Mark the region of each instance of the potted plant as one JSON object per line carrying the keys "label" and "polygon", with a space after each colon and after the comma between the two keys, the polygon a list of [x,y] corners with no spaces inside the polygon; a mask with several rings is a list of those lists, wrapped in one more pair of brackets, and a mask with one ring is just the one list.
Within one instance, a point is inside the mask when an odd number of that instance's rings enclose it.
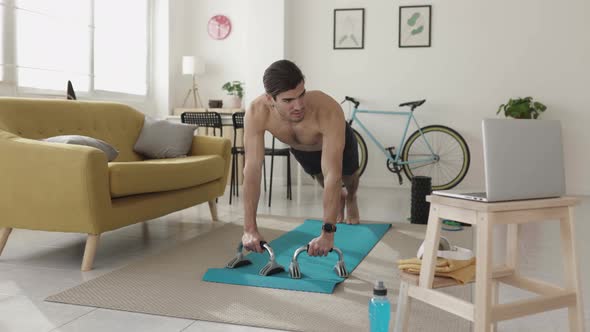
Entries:
{"label": "potted plant", "polygon": [[232,108],[241,108],[243,95],[244,95],[244,91],[243,87],[244,83],[239,81],[231,81],[226,83],[222,86],[222,90],[226,91],[226,92],[231,98],[229,102],[227,107]]}
{"label": "potted plant", "polygon": [[542,111],[543,112],[548,108],[543,104],[537,101],[533,101],[532,97],[527,97],[525,98],[509,99],[509,101],[505,104],[500,105],[497,114],[503,111],[505,116],[514,118],[519,119],[537,119]]}

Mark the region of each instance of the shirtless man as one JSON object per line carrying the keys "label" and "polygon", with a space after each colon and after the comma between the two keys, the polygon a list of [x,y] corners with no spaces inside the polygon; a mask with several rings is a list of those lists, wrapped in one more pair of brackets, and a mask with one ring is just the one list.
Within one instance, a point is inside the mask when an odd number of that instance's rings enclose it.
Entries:
{"label": "shirtless man", "polygon": [[[340,105],[331,97],[319,91],[306,91],[303,73],[295,64],[287,60],[280,60],[270,65],[265,71],[263,80],[266,93],[253,101],[245,116],[244,142],[245,150],[244,183],[244,231],[242,242],[245,249],[261,253],[263,250],[259,243],[264,239],[257,229],[256,215],[260,192],[261,169],[265,154],[264,145],[264,135],[267,130],[282,142],[290,146],[292,153],[306,172],[313,176],[324,189],[323,196],[323,225],[321,235],[310,241],[308,253],[312,256],[326,256],[334,245],[335,223],[344,221],[344,207],[346,206],[347,217],[346,222],[352,224],[359,224],[359,214],[356,197],[359,179],[358,172],[358,147],[351,128],[346,122]],[[346,189],[342,188],[343,183]]]}

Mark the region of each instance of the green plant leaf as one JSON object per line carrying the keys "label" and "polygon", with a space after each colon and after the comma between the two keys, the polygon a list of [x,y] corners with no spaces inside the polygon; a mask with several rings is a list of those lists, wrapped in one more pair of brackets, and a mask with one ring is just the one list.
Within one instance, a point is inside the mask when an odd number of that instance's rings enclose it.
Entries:
{"label": "green plant leaf", "polygon": [[547,108],[545,105],[539,102],[535,102],[534,101],[533,106],[536,110],[540,112],[544,112]]}
{"label": "green plant leaf", "polygon": [[529,107],[527,103],[520,102],[520,103],[514,105],[515,110],[519,113],[521,114],[525,114],[529,112]]}
{"label": "green plant leaf", "polygon": [[539,102],[534,102],[531,96],[523,98],[509,99],[508,103],[504,104],[501,104],[496,114],[500,113],[503,109],[505,117],[511,117],[519,119],[537,119],[540,115],[541,112],[545,111],[547,107],[543,104]]}
{"label": "green plant leaf", "polygon": [[411,31],[411,35],[415,35],[419,34],[424,31],[424,26],[421,26],[416,29],[414,29]]}
{"label": "green plant leaf", "polygon": [[244,97],[243,96],[243,87],[244,83],[240,81],[229,81],[231,82],[227,82],[222,86],[222,90],[226,91],[228,95],[233,95],[237,96],[240,98]]}
{"label": "green plant leaf", "polygon": [[414,26],[415,25],[417,21],[420,16],[420,13],[416,12],[407,20],[407,24],[410,26]]}

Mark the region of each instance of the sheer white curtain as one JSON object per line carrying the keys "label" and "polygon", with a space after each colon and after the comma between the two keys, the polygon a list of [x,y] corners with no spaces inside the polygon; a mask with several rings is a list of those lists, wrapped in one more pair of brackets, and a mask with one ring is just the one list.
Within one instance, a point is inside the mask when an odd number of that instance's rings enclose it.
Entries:
{"label": "sheer white curtain", "polygon": [[20,87],[26,87],[49,90],[64,90],[67,81],[71,79],[77,91],[89,91],[90,87],[91,67],[91,0],[16,0],[16,41],[17,79]]}
{"label": "sheer white curtain", "polygon": [[[3,76],[16,78],[19,89],[38,91],[64,91],[68,80],[72,81],[76,91],[93,94],[97,92],[139,95],[146,95],[148,86],[149,40],[149,0],[0,0],[0,41],[2,48],[0,55],[0,74],[11,74]],[[16,67],[2,66],[3,62],[11,62],[16,63]]]}
{"label": "sheer white curtain", "polygon": [[94,69],[95,77],[94,86],[95,90],[113,91],[139,95],[145,95],[147,91],[148,31],[148,0],[95,0]]}

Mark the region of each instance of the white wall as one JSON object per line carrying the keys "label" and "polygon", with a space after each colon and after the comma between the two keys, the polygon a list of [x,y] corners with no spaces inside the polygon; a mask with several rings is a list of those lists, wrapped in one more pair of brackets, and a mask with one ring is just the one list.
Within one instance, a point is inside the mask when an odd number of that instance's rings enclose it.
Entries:
{"label": "white wall", "polygon": [[170,47],[170,8],[168,0],[155,0],[152,15],[153,23],[151,35],[152,45],[151,56],[152,68],[150,89],[150,93],[153,97],[155,109],[152,114],[159,115],[161,112],[165,114],[170,107],[170,79],[169,75]]}
{"label": "white wall", "polygon": [[182,76],[182,69],[181,67],[183,55],[190,55],[191,51],[191,47],[189,41],[189,37],[190,32],[188,28],[188,22],[190,22],[190,13],[191,15],[190,1],[186,0],[177,0],[175,1],[169,1],[169,27],[170,31],[169,36],[169,60],[167,68],[169,77],[169,92],[168,90],[169,100],[168,109],[158,114],[162,117],[169,115],[174,107],[180,106],[184,97],[191,84],[190,79]]}
{"label": "white wall", "polygon": [[[272,63],[285,57],[285,4],[284,0],[249,0],[247,8],[245,12],[247,19],[247,33],[245,41],[246,56],[243,64],[246,69],[246,91],[245,106],[249,106],[252,100],[265,93],[263,82],[262,78],[265,70]],[[273,174],[273,184],[287,184],[287,163],[286,158],[275,158]],[[267,132],[265,136],[266,146],[271,148],[272,144],[272,135]],[[280,142],[276,141],[276,148],[286,147]],[[266,167],[267,175],[270,178],[270,167]]]}
{"label": "white wall", "polygon": [[250,0],[246,9],[247,23],[248,28],[245,42],[246,57],[243,64],[246,69],[246,79],[247,97],[244,104],[248,105],[253,100],[265,92],[262,79],[264,71],[272,62],[285,58],[285,19],[284,14],[285,0]]}
{"label": "white wall", "polygon": [[[346,94],[358,97],[366,108],[392,109],[399,102],[427,98],[427,103],[416,112],[423,125],[438,123],[456,128],[467,140],[472,152],[472,166],[461,187],[483,187],[483,163],[480,122],[483,118],[494,117],[498,106],[512,97],[531,95],[550,107],[542,119],[560,119],[563,127],[566,165],[567,191],[571,194],[590,194],[590,176],[585,172],[590,159],[584,146],[590,142],[590,131],[586,128],[590,122],[586,95],[590,82],[590,20],[586,19],[590,11],[589,1],[573,0],[558,3],[550,0],[494,1],[479,1],[459,0],[433,3],[432,47],[401,49],[397,45],[398,5],[419,4],[411,1],[395,2],[373,0],[359,1],[348,0],[328,1],[299,0],[286,2],[288,17],[286,31],[287,57],[299,64],[306,76],[307,89],[321,89],[340,101]],[[333,8],[359,8],[366,9],[365,46],[364,50],[332,50]],[[385,169],[385,157],[371,149],[368,170],[362,178],[362,185],[397,186],[394,175]],[[401,119],[372,116],[366,120],[371,129],[375,129],[379,138],[397,146]]]}
{"label": "white wall", "polygon": [[[191,84],[190,77],[181,75],[181,59],[183,55],[203,56],[206,64],[206,73],[198,78],[201,98],[206,105],[209,99],[226,99],[226,94],[220,87],[227,81],[236,80],[245,82],[245,91],[244,106],[264,92],[262,84],[262,73],[271,62],[284,58],[284,0],[207,0],[195,1],[185,0],[172,3],[172,22],[170,66],[171,80],[175,82],[172,93],[172,108],[180,106]],[[207,34],[207,24],[209,19],[216,14],[223,14],[231,20],[232,31],[225,40],[214,40]]]}
{"label": "white wall", "polygon": [[[221,87],[226,82],[232,80],[245,81],[245,67],[242,62],[245,55],[244,40],[246,33],[246,18],[244,10],[245,4],[238,0],[204,0],[202,1],[186,1],[182,12],[176,12],[178,17],[184,16],[184,24],[176,23],[180,28],[175,31],[183,37],[176,37],[171,47],[177,51],[171,57],[170,70],[174,73],[173,108],[181,106],[187,91],[192,84],[190,76],[181,76],[181,59],[183,55],[201,56],[205,61],[206,67],[206,73],[197,79],[201,99],[206,108],[209,99],[220,99],[224,100],[226,96]],[[209,37],[207,30],[208,19],[217,14],[223,14],[229,18],[232,25],[232,31],[225,40],[215,40]],[[188,106],[192,106],[192,102],[188,102]]]}

